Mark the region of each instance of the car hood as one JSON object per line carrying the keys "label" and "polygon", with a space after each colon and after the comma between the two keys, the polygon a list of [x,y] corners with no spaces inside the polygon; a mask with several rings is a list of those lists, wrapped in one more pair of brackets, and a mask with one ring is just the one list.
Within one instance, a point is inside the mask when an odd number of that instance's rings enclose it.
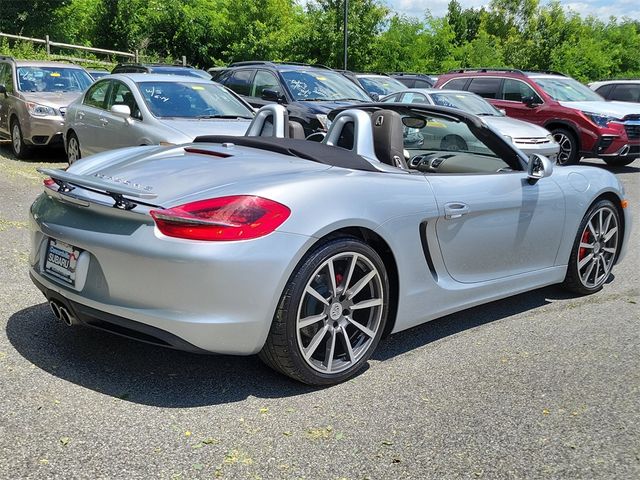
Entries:
{"label": "car hood", "polygon": [[630,115],[635,116],[640,116],[640,104],[636,104],[623,102],[591,101],[587,101],[583,102],[558,102],[565,107],[575,109],[590,113],[594,113],[619,119],[623,119],[625,117]]}
{"label": "car hood", "polygon": [[21,92],[25,101],[36,103],[57,108],[66,107],[75,100],[82,95],[82,92]]}
{"label": "car hood", "polygon": [[[149,203],[169,207],[201,199],[225,195],[230,191],[245,193],[255,192],[274,179],[282,176],[326,170],[330,166],[277,153],[239,146],[227,148],[217,144],[203,143],[193,143],[174,147],[131,147],[97,154],[75,162],[67,169],[68,173],[85,177],[149,192],[158,195]],[[86,198],[100,198],[90,192],[85,192]],[[204,153],[188,152],[190,148],[199,150]]]}
{"label": "car hood", "polygon": [[483,116],[482,119],[485,123],[502,134],[515,138],[526,138],[545,137],[551,133],[544,128],[527,122],[504,116]]}
{"label": "car hood", "polygon": [[248,119],[186,119],[162,118],[161,121],[167,128],[179,134],[184,135],[187,141],[191,141],[198,136],[205,135],[226,135],[239,136],[244,135],[251,121]]}

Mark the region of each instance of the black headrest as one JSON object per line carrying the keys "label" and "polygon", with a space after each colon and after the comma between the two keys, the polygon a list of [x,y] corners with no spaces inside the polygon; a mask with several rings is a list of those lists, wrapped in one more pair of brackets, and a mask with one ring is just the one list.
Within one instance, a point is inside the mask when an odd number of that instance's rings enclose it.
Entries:
{"label": "black headrest", "polygon": [[405,169],[408,169],[404,156],[403,128],[402,117],[396,111],[382,109],[372,113],[372,124],[375,154],[380,161],[389,165]]}

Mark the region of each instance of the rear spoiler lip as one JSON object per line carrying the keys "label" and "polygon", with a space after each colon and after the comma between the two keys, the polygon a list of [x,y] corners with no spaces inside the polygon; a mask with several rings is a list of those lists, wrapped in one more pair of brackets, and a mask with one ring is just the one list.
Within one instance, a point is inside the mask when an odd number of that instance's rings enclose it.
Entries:
{"label": "rear spoiler lip", "polygon": [[88,187],[94,189],[103,191],[109,194],[113,194],[142,199],[156,199],[158,194],[121,184],[110,183],[100,179],[79,175],[73,174],[63,170],[57,169],[37,168],[38,172],[49,176],[53,179],[81,187]]}

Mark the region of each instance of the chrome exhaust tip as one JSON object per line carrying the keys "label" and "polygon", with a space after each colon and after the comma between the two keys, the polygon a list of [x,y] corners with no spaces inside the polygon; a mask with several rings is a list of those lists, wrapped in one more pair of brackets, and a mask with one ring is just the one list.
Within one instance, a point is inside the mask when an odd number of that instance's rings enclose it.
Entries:
{"label": "chrome exhaust tip", "polygon": [[65,306],[61,306],[59,307],[60,315],[60,319],[68,326],[73,326],[77,321],[73,315],[69,312]]}
{"label": "chrome exhaust tip", "polygon": [[49,304],[51,310],[53,314],[57,320],[61,320],[61,313],[59,305],[54,301],[50,301]]}
{"label": "chrome exhaust tip", "polygon": [[627,156],[630,150],[630,146],[629,145],[625,145],[621,150],[619,154],[621,156]]}

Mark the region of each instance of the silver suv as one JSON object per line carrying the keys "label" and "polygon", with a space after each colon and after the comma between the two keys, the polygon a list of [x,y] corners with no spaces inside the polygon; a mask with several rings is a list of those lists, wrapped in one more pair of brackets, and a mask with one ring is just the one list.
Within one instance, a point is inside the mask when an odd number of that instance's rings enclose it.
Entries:
{"label": "silver suv", "polygon": [[62,135],[63,117],[67,106],[92,84],[92,78],[83,68],[72,64],[56,62],[21,60],[0,56],[0,138],[10,138],[14,155],[18,158],[25,158],[32,146],[42,146],[62,143]]}

